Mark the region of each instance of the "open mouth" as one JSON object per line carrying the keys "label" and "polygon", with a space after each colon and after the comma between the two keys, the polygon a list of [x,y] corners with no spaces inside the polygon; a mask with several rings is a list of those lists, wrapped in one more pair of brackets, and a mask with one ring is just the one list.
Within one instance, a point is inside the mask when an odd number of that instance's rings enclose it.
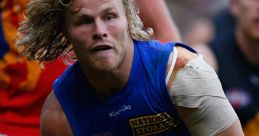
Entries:
{"label": "open mouth", "polygon": [[94,52],[102,51],[106,51],[112,49],[112,47],[106,45],[102,45],[100,46],[95,47],[91,50]]}

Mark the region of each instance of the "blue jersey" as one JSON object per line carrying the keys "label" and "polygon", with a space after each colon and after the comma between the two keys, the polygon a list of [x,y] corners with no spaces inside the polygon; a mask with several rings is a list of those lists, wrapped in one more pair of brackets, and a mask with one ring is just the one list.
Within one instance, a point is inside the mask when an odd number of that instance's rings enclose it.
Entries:
{"label": "blue jersey", "polygon": [[168,43],[163,45],[157,41],[134,41],[134,57],[130,76],[128,81],[123,90],[118,90],[113,95],[103,99],[100,99],[94,92],[84,75],[82,70],[77,62],[69,68],[66,71],[54,84],[54,91],[57,98],[63,109],[75,136],[92,136],[96,135],[125,136],[158,135],[180,136],[189,135],[189,133],[177,114],[175,107],[172,102],[166,87],[165,76],[168,59],[171,52],[176,44]]}

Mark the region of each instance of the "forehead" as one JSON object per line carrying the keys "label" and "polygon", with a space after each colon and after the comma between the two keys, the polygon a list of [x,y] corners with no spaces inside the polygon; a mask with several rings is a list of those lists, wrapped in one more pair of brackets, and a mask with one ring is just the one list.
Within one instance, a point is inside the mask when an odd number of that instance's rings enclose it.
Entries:
{"label": "forehead", "polygon": [[77,12],[81,10],[79,9],[83,9],[85,10],[97,12],[99,9],[110,8],[120,9],[124,9],[123,3],[122,0],[73,0],[71,7],[71,11],[73,12]]}

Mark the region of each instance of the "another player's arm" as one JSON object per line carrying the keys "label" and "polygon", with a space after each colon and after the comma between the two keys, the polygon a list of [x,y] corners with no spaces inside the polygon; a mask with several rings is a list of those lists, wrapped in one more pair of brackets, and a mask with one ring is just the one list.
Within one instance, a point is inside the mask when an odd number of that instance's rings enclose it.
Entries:
{"label": "another player's arm", "polygon": [[46,100],[42,109],[41,116],[40,127],[42,136],[72,136],[73,134],[71,128],[63,111],[53,91],[52,91]]}
{"label": "another player's arm", "polygon": [[[222,136],[243,136],[242,129],[238,118],[232,107],[229,102],[225,96],[218,78],[216,74],[213,70],[208,64],[203,61],[202,57],[185,49],[181,47],[177,47],[178,54],[176,63],[173,72],[170,77],[167,87],[169,91],[173,103],[176,105],[178,113],[190,131],[194,136],[215,136],[213,135]],[[168,69],[170,68],[172,59],[171,57],[168,62]]]}
{"label": "another player's arm", "polygon": [[163,42],[171,41],[172,42],[180,41],[180,35],[178,30],[171,16],[168,8],[166,4],[165,0],[136,0],[137,5],[138,4],[140,11],[140,16],[145,26],[145,27],[149,27],[153,29],[154,29],[154,31],[155,39],[159,40]]}

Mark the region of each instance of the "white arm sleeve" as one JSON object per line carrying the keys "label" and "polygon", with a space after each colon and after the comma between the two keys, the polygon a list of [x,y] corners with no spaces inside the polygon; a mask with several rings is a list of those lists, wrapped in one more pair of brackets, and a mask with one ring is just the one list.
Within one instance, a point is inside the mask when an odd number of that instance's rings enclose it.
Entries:
{"label": "white arm sleeve", "polygon": [[195,109],[195,111],[186,118],[183,120],[190,131],[194,136],[213,136],[224,130],[232,125],[236,120],[237,116],[231,105],[227,99],[224,93],[217,75],[213,69],[203,60],[202,56],[198,56],[198,57],[194,59],[187,62],[186,66],[178,71],[172,85],[170,89],[170,95],[174,104],[178,106]]}

